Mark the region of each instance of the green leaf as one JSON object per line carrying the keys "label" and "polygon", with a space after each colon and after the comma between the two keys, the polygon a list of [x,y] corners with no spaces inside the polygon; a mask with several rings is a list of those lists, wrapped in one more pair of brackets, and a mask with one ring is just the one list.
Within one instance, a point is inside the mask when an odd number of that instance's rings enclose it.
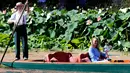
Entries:
{"label": "green leaf", "polygon": [[128,23],[125,21],[122,22],[124,23],[120,26],[122,27],[126,27]]}
{"label": "green leaf", "polygon": [[46,20],[42,17],[38,17],[37,19],[38,21],[36,22],[41,23],[42,23]]}
{"label": "green leaf", "polygon": [[44,32],[45,34],[45,31],[43,27],[41,30],[40,28],[40,34],[41,36]]}
{"label": "green leaf", "polygon": [[100,35],[100,34],[102,31],[102,29],[98,29],[98,28],[94,31],[93,36],[95,36]]}
{"label": "green leaf", "polygon": [[114,23],[109,23],[106,25],[110,28],[113,28]]}
{"label": "green leaf", "polygon": [[123,48],[124,47],[130,48],[130,42],[125,42],[121,44],[123,44]]}
{"label": "green leaf", "polygon": [[34,11],[37,18],[38,16],[39,18],[40,13],[38,11]]}
{"label": "green leaf", "polygon": [[68,24],[69,25],[67,31],[69,32],[73,32],[76,27],[77,29],[78,23],[77,22],[73,22]]}
{"label": "green leaf", "polygon": [[57,21],[60,26],[64,26],[64,22],[63,19],[61,19]]}
{"label": "green leaf", "polygon": [[80,42],[79,39],[74,39],[70,42],[77,44],[81,43]]}
{"label": "green leaf", "polygon": [[128,25],[127,27],[130,27],[130,21]]}
{"label": "green leaf", "polygon": [[106,38],[109,33],[108,29],[107,28],[103,34],[104,38],[105,36]]}
{"label": "green leaf", "polygon": [[75,15],[78,11],[79,10],[70,10],[72,11],[68,11],[67,14],[67,15],[71,16],[70,17]]}
{"label": "green leaf", "polygon": [[101,25],[99,22],[94,23],[92,24],[94,28],[96,28]]}
{"label": "green leaf", "polygon": [[65,35],[65,39],[68,43],[71,39],[72,35],[72,33],[70,33],[66,32]]}
{"label": "green leaf", "polygon": [[54,38],[56,33],[55,32],[54,30],[49,30],[50,36],[50,38]]}
{"label": "green leaf", "polygon": [[126,20],[130,17],[130,12],[129,12],[125,14],[121,13],[120,14],[119,18],[122,20],[123,20],[127,19]]}
{"label": "green leaf", "polygon": [[35,26],[38,26],[37,22],[36,24],[32,24]]}
{"label": "green leaf", "polygon": [[118,33],[114,35],[112,39],[113,42],[117,42],[119,38],[119,33]]}
{"label": "green leaf", "polygon": [[123,27],[119,27],[118,31],[119,30],[118,32],[121,32],[125,29]]}
{"label": "green leaf", "polygon": [[61,13],[63,15],[67,13],[67,10],[63,9],[62,8]]}

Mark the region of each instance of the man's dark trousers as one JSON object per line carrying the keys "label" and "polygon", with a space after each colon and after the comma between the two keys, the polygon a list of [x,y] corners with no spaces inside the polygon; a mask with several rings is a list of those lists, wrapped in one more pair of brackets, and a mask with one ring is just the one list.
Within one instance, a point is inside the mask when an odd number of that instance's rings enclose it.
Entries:
{"label": "man's dark trousers", "polygon": [[20,38],[22,41],[23,55],[23,58],[28,58],[28,51],[27,38],[27,34],[26,25],[24,24],[22,25],[18,25],[16,29],[16,32],[14,34],[14,40],[16,48],[16,58],[20,59]]}

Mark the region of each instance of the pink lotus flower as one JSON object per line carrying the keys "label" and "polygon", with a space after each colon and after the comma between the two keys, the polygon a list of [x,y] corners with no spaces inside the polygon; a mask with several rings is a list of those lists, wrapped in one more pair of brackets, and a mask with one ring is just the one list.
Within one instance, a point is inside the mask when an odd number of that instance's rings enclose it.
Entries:
{"label": "pink lotus flower", "polygon": [[6,14],[6,10],[3,10],[2,13],[5,14]]}
{"label": "pink lotus flower", "polygon": [[97,19],[97,21],[100,21],[101,19],[100,15]]}
{"label": "pink lotus flower", "polygon": [[92,20],[87,20],[86,23],[86,25],[88,25],[92,24]]}

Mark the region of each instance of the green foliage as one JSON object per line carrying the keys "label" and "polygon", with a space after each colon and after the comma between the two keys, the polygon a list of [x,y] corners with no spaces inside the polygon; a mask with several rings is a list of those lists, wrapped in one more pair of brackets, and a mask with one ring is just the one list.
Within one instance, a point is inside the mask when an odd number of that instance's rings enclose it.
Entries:
{"label": "green foliage", "polygon": [[0,47],[5,47],[8,43],[9,37],[8,36],[10,35],[6,34],[0,33]]}
{"label": "green foliage", "polygon": [[[55,49],[59,50],[74,49],[85,49],[89,48],[90,44],[90,40],[91,40],[93,36],[100,37],[98,38],[102,41],[107,38],[109,45],[110,43],[113,47],[113,49],[123,50],[123,48],[130,48],[129,45],[130,31],[129,26],[130,28],[130,21],[129,23],[130,17],[129,7],[125,13],[120,10],[119,9],[116,13],[108,10],[102,9],[96,10],[92,9],[84,10],[73,10],[69,11],[62,9],[64,10],[59,10],[45,11],[35,6],[34,7],[34,11],[31,12],[29,17],[27,21],[28,29],[28,40],[29,48],[31,49],[35,48],[36,49],[42,48],[40,49]],[[5,21],[7,21],[6,18],[5,20],[1,20],[0,28],[1,32],[0,30],[1,33],[6,33],[11,31],[8,29],[9,28],[9,24],[8,26]],[[6,16],[4,15],[3,14],[0,18],[1,19]],[[124,44],[119,44],[119,42],[122,43]],[[103,42],[101,42],[101,44],[105,43]],[[4,45],[0,45],[0,46],[4,46],[5,44]],[[7,15],[8,17],[11,15]],[[1,41],[4,39],[0,39]],[[103,46],[103,45],[100,46],[104,47]]]}

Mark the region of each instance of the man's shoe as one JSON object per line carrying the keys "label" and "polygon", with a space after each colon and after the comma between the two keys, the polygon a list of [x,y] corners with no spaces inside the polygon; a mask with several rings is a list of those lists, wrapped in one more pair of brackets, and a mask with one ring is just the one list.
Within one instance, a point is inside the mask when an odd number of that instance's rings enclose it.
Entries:
{"label": "man's shoe", "polygon": [[28,58],[24,57],[24,60],[28,60]]}
{"label": "man's shoe", "polygon": [[20,60],[20,58],[15,58],[15,60]]}

